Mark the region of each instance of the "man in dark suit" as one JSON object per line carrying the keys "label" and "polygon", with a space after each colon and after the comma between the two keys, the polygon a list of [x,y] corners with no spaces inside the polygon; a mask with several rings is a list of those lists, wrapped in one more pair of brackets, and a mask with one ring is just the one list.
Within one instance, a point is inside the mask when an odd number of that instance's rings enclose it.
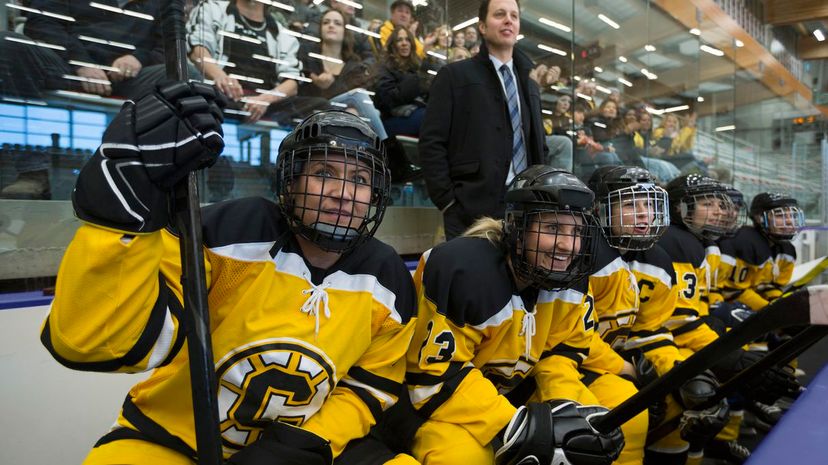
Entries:
{"label": "man in dark suit", "polygon": [[[432,85],[426,114],[420,135],[419,152],[428,191],[433,202],[443,213],[446,238],[450,239],[459,235],[479,217],[487,216],[502,218],[505,208],[504,197],[507,184],[519,170],[543,161],[548,150],[544,140],[539,87],[528,76],[533,66],[531,59],[514,47],[520,30],[519,6],[515,0],[483,0],[480,7],[478,28],[483,38],[479,54],[472,58],[447,65],[440,70]],[[517,98],[513,95],[516,86]]]}

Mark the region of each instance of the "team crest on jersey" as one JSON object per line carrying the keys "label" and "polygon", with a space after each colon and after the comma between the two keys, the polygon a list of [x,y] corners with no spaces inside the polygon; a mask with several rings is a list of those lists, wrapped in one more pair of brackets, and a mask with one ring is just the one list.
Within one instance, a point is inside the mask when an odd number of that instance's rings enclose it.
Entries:
{"label": "team crest on jersey", "polygon": [[275,420],[299,426],[317,412],[334,387],[336,378],[335,366],[319,349],[299,340],[286,338],[275,338],[250,344],[235,350],[224,357],[217,368],[219,382],[218,397],[220,424],[224,446],[234,449],[239,449],[255,441],[264,427]]}

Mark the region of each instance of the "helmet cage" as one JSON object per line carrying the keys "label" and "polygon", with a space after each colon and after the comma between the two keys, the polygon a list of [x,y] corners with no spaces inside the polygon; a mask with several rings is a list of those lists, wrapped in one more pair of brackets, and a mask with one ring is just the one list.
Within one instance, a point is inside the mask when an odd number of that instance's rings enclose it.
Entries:
{"label": "helmet cage", "polygon": [[[652,247],[666,231],[670,223],[668,193],[662,188],[650,183],[640,183],[635,185],[615,190],[598,199],[596,208],[598,213],[598,221],[609,244],[613,247],[625,250],[646,250]],[[636,228],[647,227],[646,231],[637,232]],[[613,227],[620,227],[621,231],[617,233],[613,231]],[[613,215],[613,206],[618,209],[618,215]],[[624,211],[625,206],[628,210],[631,205],[632,211]],[[637,219],[646,218],[643,223]],[[640,203],[646,204],[642,209]]]}
{"label": "helmet cage", "polygon": [[773,208],[762,213],[761,226],[770,239],[779,240],[791,240],[805,224],[805,216],[804,211],[797,206],[792,205]]}
{"label": "helmet cage", "polygon": [[373,236],[380,224],[386,209],[390,190],[390,174],[381,152],[354,145],[345,145],[331,139],[328,143],[302,144],[281,153],[276,168],[276,183],[280,209],[294,233],[312,242],[325,251],[344,253],[353,249]]}
{"label": "helmet cage", "polygon": [[728,194],[731,199],[731,204],[725,215],[726,224],[725,225],[726,231],[723,237],[731,237],[735,236],[739,229],[747,223],[747,215],[748,217],[747,205],[744,201],[744,197],[739,192],[739,195],[734,195],[731,193]]}
{"label": "helmet cage", "polygon": [[[507,209],[505,223],[508,243],[513,267],[517,276],[522,280],[530,282],[542,289],[550,290],[565,288],[590,274],[595,260],[595,245],[598,232],[594,216],[590,213],[585,211],[550,208],[546,205],[537,205],[522,209]],[[554,244],[569,244],[569,250],[557,249]],[[568,262],[564,269],[555,269],[556,262]],[[545,250],[543,244],[552,244],[553,250]],[[576,226],[561,228],[557,226],[564,224]],[[579,240],[581,247],[574,247]]]}
{"label": "helmet cage", "polygon": [[[685,195],[679,202],[678,208],[682,222],[688,230],[697,236],[706,239],[715,241],[726,235],[731,227],[727,212],[734,210],[733,201],[724,190]],[[712,214],[708,211],[700,223],[694,219],[697,209],[703,206],[715,206],[719,208],[721,213],[717,215]]]}

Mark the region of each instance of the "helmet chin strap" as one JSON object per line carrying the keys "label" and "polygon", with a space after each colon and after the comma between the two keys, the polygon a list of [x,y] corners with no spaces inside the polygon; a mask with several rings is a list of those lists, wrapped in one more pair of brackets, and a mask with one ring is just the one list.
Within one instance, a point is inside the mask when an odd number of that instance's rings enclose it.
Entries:
{"label": "helmet chin strap", "polygon": [[320,222],[316,222],[309,225],[309,227],[335,240],[344,241],[358,237],[360,235],[359,230],[342,226],[338,226],[327,223]]}

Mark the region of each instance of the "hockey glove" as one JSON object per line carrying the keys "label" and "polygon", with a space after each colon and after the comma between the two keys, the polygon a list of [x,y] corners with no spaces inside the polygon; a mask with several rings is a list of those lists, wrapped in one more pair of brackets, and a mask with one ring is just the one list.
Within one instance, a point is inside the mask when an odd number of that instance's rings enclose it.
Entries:
{"label": "hockey glove", "polygon": [[497,465],[545,465],[549,464],[578,465],[596,465],[609,464],[617,458],[624,446],[623,434],[617,429],[607,434],[600,433],[591,426],[590,420],[607,413],[607,409],[596,406],[583,406],[571,401],[555,401],[542,403],[533,403],[520,407],[510,422],[495,442],[495,461]]}
{"label": "hockey glove", "polygon": [[722,399],[719,403],[709,408],[701,410],[685,410],[682,414],[679,425],[679,429],[680,437],[692,445],[703,445],[711,440],[726,426],[730,416],[729,407],[726,399]]}
{"label": "hockey glove", "polygon": [[280,422],[276,421],[266,427],[260,438],[229,458],[225,465],[331,465],[333,460],[332,452],[328,441],[306,430]]}
{"label": "hockey glove", "polygon": [[[801,386],[797,381],[791,368],[787,366],[781,368],[775,366],[766,370],[757,376],[744,382],[738,391],[746,398],[767,404],[772,404],[781,397],[797,397],[801,390]],[[760,360],[763,356],[760,352],[739,350],[734,352],[712,368],[720,379],[729,379]]]}
{"label": "hockey glove", "polygon": [[[658,374],[653,364],[641,354],[639,354],[631,357],[631,362],[635,368],[636,376],[634,383],[639,390],[654,382],[658,379]],[[649,421],[649,425],[653,427],[662,423],[666,417],[667,407],[666,399],[664,397],[651,403],[647,408]]]}
{"label": "hockey glove", "polygon": [[191,172],[212,165],[224,147],[221,108],[225,101],[212,87],[199,83],[174,82],[158,86],[156,91],[143,97],[136,102],[127,101],[105,131],[101,145],[80,173],[72,197],[75,213],[81,220],[118,230],[139,233],[149,233],[165,227],[169,221],[168,194],[172,187]]}

